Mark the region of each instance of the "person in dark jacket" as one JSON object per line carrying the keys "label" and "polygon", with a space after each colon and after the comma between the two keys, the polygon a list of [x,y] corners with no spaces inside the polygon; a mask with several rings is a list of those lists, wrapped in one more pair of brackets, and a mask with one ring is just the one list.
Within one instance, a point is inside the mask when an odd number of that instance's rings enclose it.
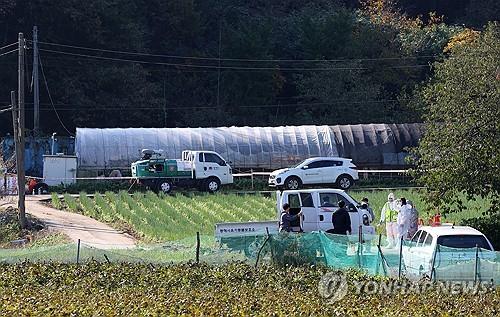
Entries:
{"label": "person in dark jacket", "polygon": [[349,213],[345,207],[345,203],[342,199],[338,203],[340,208],[332,214],[332,223],[334,228],[328,231],[329,233],[345,235],[348,233],[351,234],[352,230],[351,229],[351,222]]}
{"label": "person in dark jacket", "polygon": [[279,232],[290,232],[291,230],[291,222],[296,220],[297,219],[302,215],[302,211],[295,215],[290,215],[290,205],[287,203],[285,203],[282,208],[283,208],[280,218],[279,228]]}

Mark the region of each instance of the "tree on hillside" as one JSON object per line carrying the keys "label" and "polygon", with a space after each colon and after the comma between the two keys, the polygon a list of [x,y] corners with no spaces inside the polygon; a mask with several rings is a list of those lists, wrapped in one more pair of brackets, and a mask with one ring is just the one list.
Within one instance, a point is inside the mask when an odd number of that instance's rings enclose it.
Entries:
{"label": "tree on hillside", "polygon": [[435,65],[435,76],[422,90],[427,114],[425,115],[426,131],[416,152],[417,163],[415,172],[419,181],[428,187],[429,191],[428,199],[443,207],[444,211],[462,209],[462,198],[471,199],[478,196],[491,198],[492,203],[489,212],[499,212],[498,206],[500,194],[500,82],[498,74],[500,63],[500,25],[491,23],[481,35],[478,35],[473,41],[452,46],[449,58]]}

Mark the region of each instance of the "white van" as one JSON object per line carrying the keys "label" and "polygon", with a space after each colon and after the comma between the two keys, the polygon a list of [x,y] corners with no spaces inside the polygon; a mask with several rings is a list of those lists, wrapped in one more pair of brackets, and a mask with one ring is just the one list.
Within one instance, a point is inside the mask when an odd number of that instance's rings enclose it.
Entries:
{"label": "white van", "polygon": [[360,226],[365,240],[371,240],[375,234],[375,229],[370,223],[370,216],[366,209],[358,209],[358,203],[343,190],[335,189],[305,189],[303,190],[276,191],[276,212],[277,210],[276,220],[239,223],[224,223],[216,224],[215,233],[217,238],[251,235],[263,235],[267,232],[271,233],[277,233],[279,229],[279,221],[282,210],[282,206],[286,203],[290,204],[290,213],[293,215],[302,210],[303,214],[302,217],[291,224],[293,232],[327,231],[333,228],[332,219],[333,212],[339,209],[338,203],[341,199],[346,203],[346,207],[349,213],[351,221],[351,225],[353,240],[357,240]]}
{"label": "white van", "polygon": [[287,203],[290,204],[290,214],[294,215],[301,211],[303,212],[301,219],[292,224],[292,231],[302,231],[306,232],[317,231],[326,231],[333,229],[332,218],[332,214],[339,209],[338,202],[343,200],[350,215],[352,234],[358,234],[361,225],[363,234],[370,235],[375,234],[375,228],[371,226],[369,213],[366,210],[358,209],[359,203],[344,191],[339,189],[305,189],[303,190],[293,190],[277,192],[277,207],[278,219],[281,213],[283,204]]}

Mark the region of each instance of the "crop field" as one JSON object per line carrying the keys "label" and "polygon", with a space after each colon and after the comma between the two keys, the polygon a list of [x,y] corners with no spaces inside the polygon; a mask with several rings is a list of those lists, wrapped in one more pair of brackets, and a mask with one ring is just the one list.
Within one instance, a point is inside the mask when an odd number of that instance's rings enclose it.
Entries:
{"label": "crop field", "polygon": [[348,293],[341,301],[331,302],[326,291],[320,291],[318,286],[322,276],[330,270],[323,267],[287,267],[285,273],[281,267],[261,266],[257,269],[241,263],[230,263],[220,266],[189,263],[167,266],[120,264],[103,264],[92,262],[84,265],[74,265],[51,263],[24,263],[13,265],[0,264],[0,316],[117,316],[152,316],[185,315],[242,316],[254,315],[265,316],[420,316],[493,316],[497,314],[500,303],[500,290],[487,289],[479,294],[459,292],[449,294],[437,287],[429,287],[424,291],[413,289],[388,294],[371,291],[357,292],[353,282],[375,285],[380,282],[394,283],[394,280],[372,277],[350,270],[345,273],[348,284]]}
{"label": "crop field", "polygon": [[77,199],[68,194],[64,195],[63,202],[53,194],[52,205],[57,208],[65,208],[75,212],[79,212],[102,221],[115,224],[120,223],[132,226],[133,230],[146,240],[155,241],[177,240],[195,236],[197,231],[204,235],[214,235],[214,225],[219,222],[238,222],[274,219],[276,215],[275,203],[273,199],[260,196],[214,195],[207,195],[188,197],[180,194],[175,196],[157,195],[151,192],[137,193],[132,196],[122,191],[117,194],[109,192],[102,194],[96,193],[93,199],[88,197],[85,193],[81,193]]}
{"label": "crop field", "polygon": [[[177,240],[192,237],[198,232],[203,235],[214,235],[214,225],[219,222],[237,222],[267,220],[276,219],[275,197],[268,198],[258,195],[242,195],[228,194],[187,196],[179,194],[172,196],[149,192],[130,195],[124,191],[117,193],[107,192],[103,194],[95,193],[93,198],[87,196],[85,192],[80,193],[78,199],[66,193],[61,200],[56,194],[52,194],[52,204],[55,208],[68,210],[80,213],[111,224],[125,230],[129,229],[146,241],[166,241]],[[444,217],[444,221],[459,223],[463,219],[479,216],[486,208],[485,200],[468,203],[466,210],[458,213],[452,213]],[[359,201],[364,197],[368,197],[371,205],[375,212],[378,221],[381,209],[387,198],[388,191],[354,191],[350,194]],[[433,210],[424,203],[421,192],[413,190],[394,190],[395,197],[405,197],[413,202],[423,219],[427,219]]]}

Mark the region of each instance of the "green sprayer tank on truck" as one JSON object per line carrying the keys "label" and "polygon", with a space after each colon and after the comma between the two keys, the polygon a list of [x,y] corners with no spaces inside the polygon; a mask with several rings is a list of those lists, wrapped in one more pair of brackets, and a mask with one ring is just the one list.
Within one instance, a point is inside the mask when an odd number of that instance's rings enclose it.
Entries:
{"label": "green sprayer tank on truck", "polygon": [[222,185],[233,183],[233,179],[232,170],[228,163],[217,153],[212,151],[182,151],[182,159],[176,159],[162,158],[160,152],[146,149],[142,151],[142,159],[131,164],[132,177],[140,184],[158,192],[170,193],[174,186],[183,187],[196,187],[202,190],[210,192],[215,192],[219,190]]}

